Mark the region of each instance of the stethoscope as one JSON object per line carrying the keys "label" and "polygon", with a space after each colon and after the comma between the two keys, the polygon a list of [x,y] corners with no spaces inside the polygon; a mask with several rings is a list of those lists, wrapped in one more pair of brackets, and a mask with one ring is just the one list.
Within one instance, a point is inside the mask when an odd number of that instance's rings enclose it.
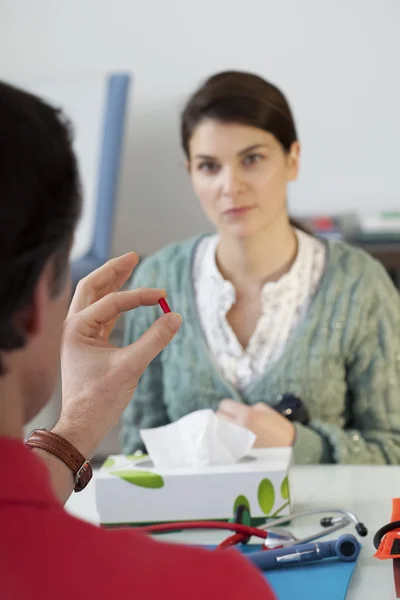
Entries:
{"label": "stethoscope", "polygon": [[325,513],[338,515],[335,517],[330,516],[321,518],[320,523],[322,529],[304,538],[298,539],[291,533],[287,531],[277,531],[278,536],[283,533],[287,538],[281,540],[281,546],[287,546],[304,544],[321,538],[336,532],[350,524],[353,523],[359,536],[363,537],[367,536],[368,531],[365,525],[359,521],[354,513],[345,509],[337,508],[318,508],[307,511],[304,511],[286,516],[264,524],[259,528],[275,532],[276,527],[292,521],[292,520],[316,515]]}
{"label": "stethoscope", "polygon": [[[353,523],[359,536],[364,537],[369,533],[366,527],[351,511],[339,508],[318,508],[288,515],[265,523],[257,527],[252,526],[252,522],[248,508],[243,505],[238,505],[233,522],[206,521],[163,523],[140,527],[141,531],[152,534],[157,534],[187,530],[224,530],[232,532],[230,536],[217,546],[217,550],[222,550],[240,544],[247,544],[252,536],[263,540],[263,550],[269,550],[303,545],[331,534]],[[280,526],[297,519],[326,513],[330,514],[320,520],[321,530],[301,539],[296,538],[292,533],[284,529],[276,529]]]}

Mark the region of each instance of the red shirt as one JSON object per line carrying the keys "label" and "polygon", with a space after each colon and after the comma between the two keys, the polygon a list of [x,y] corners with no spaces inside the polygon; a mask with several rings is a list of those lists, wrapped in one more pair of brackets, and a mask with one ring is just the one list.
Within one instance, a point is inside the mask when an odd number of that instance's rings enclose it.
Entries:
{"label": "red shirt", "polygon": [[0,495],[0,596],[2,600],[116,600],[120,599],[203,600],[236,600],[253,599],[274,600],[274,596],[261,574],[235,551],[223,551],[219,553],[156,541],[135,530],[104,530],[81,521],[68,514],[52,492],[48,472],[42,461],[20,442],[0,437],[1,474]]}

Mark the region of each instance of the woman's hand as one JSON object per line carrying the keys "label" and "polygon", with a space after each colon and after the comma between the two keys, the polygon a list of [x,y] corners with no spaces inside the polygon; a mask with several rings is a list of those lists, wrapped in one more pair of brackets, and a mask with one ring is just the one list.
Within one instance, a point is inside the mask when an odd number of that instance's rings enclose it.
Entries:
{"label": "woman's hand", "polygon": [[289,446],[293,445],[295,437],[295,430],[294,426],[290,421],[275,410],[264,403],[258,403],[253,406],[248,406],[239,402],[229,399],[221,400],[217,413],[218,415],[251,431],[257,436],[253,447],[276,447]]}

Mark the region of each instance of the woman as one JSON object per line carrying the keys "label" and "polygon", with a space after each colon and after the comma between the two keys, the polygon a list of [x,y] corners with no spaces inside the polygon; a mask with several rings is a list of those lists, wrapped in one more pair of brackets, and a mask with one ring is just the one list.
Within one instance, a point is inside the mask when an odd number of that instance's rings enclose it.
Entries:
{"label": "woman", "polygon": [[[123,452],[131,452],[142,447],[139,429],[163,425],[195,410],[212,407],[225,417],[254,431],[258,446],[292,446],[296,463],[400,463],[400,298],[382,266],[365,253],[342,242],[320,240],[300,230],[287,216],[287,185],[298,176],[300,147],[290,108],[282,92],[256,75],[229,71],[209,78],[189,101],[182,115],[182,144],[195,193],[217,233],[169,246],[143,262],[134,279],[134,286],[166,288],[171,306],[182,314],[184,322],[178,337],[146,371],[124,416],[122,436]],[[293,424],[273,408],[287,392],[301,398],[311,416],[308,425]],[[157,316],[153,309],[143,308],[128,316],[126,324],[126,343],[140,336]]]}

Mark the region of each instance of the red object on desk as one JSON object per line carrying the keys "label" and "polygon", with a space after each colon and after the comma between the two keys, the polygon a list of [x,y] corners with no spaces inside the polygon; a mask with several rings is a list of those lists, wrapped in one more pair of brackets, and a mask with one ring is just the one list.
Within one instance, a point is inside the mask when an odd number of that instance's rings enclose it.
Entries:
{"label": "red object on desk", "polygon": [[245,537],[254,536],[263,539],[267,539],[269,531],[260,529],[240,523],[231,523],[215,521],[189,521],[187,522],[173,522],[161,523],[150,525],[141,526],[137,527],[137,530],[147,533],[163,533],[172,532],[177,530],[214,529],[219,530],[217,529],[232,531],[243,534]]}
{"label": "red object on desk", "polygon": [[[400,598],[400,529],[396,529],[387,532],[382,538],[374,557],[384,560],[390,559],[393,560],[393,568],[396,598]],[[392,502],[392,510],[391,523],[400,522],[400,498],[395,498]]]}

